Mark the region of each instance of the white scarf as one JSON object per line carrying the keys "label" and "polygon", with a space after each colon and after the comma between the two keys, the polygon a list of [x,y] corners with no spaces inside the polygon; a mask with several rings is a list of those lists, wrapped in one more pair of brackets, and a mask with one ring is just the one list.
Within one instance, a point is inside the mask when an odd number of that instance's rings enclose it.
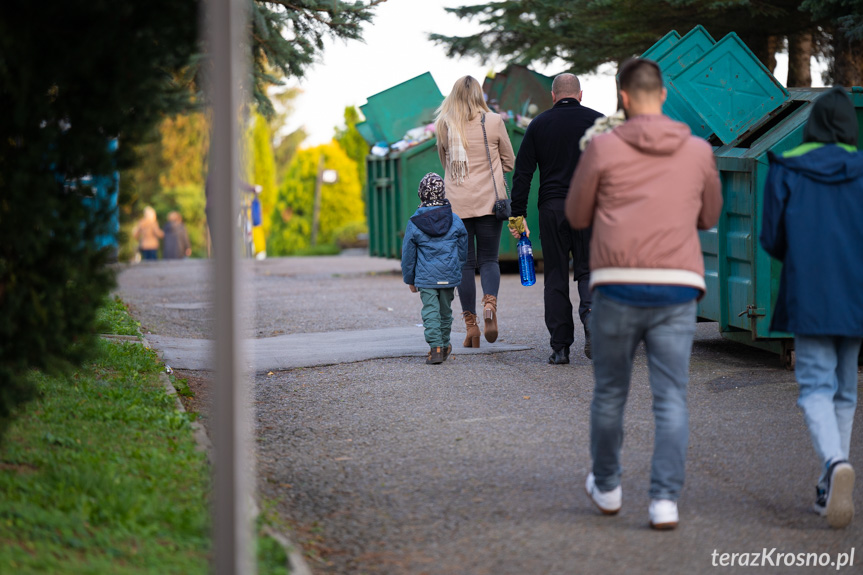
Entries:
{"label": "white scarf", "polygon": [[468,157],[462,141],[457,131],[447,124],[448,130],[448,149],[450,165],[448,166],[448,170],[456,184],[463,184],[464,180],[468,177],[469,171]]}

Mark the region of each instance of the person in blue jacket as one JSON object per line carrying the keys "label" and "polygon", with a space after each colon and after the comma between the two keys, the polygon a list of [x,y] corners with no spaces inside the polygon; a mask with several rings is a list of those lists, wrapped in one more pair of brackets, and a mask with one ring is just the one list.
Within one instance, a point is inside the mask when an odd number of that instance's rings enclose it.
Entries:
{"label": "person in blue jacket", "polygon": [[795,338],[796,375],[799,385],[798,405],[802,411],[822,468],[816,491],[815,511],[826,517],[830,526],[841,529],[851,522],[854,512],[852,493],[855,479],[854,469],[848,461],[853,420],[856,407],[858,382],[857,363],[863,337],[863,153],[857,151],[858,123],[852,101],[844,89],[837,85],[814,101],[804,132],[804,143],[780,156],[769,154],[770,166],[764,192],[761,244],[770,255],[783,262],[779,290],[770,329],[793,333]]}
{"label": "person in blue jacket", "polygon": [[418,192],[421,204],[407,225],[402,248],[402,269],[404,281],[414,293],[419,292],[423,304],[422,313],[425,338],[430,347],[426,364],[439,364],[446,360],[451,352],[450,335],[453,316],[451,307],[455,289],[462,281],[462,270],[467,258],[467,231],[460,218],[454,214],[445,194],[444,180],[437,173],[427,173],[420,182]]}

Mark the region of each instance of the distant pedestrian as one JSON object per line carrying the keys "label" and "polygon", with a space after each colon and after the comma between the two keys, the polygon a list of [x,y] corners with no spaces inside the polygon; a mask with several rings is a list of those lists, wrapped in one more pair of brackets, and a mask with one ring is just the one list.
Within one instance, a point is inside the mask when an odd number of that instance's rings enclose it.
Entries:
{"label": "distant pedestrian", "polygon": [[[513,217],[526,216],[531,182],[535,171],[539,168],[539,188],[537,204],[544,269],[544,299],[545,321],[550,337],[551,354],[548,359],[548,364],[568,364],[570,360],[570,347],[574,341],[573,307],[570,299],[569,280],[570,258],[573,265],[573,279],[577,282],[579,295],[579,316],[585,332],[584,354],[591,359],[591,342],[588,318],[591,310],[589,254],[590,229],[572,230],[564,212],[564,204],[574,171],[581,155],[579,140],[602,114],[581,104],[582,92],[579,80],[575,75],[566,73],[555,77],[552,86],[553,107],[532,120],[526,131],[516,159],[513,181],[512,210]],[[517,221],[509,227],[513,237],[520,237]],[[525,221],[524,228],[529,237],[530,232]]]}
{"label": "distant pedestrian", "polygon": [[853,103],[843,88],[835,87],[815,100],[803,133],[803,144],[780,155],[769,153],[770,166],[765,187],[760,243],[769,254],[783,262],[779,289],[770,330],[794,333],[796,361],[795,370],[799,388],[798,405],[803,412],[821,468],[814,507],[835,528],[845,527],[853,520],[854,508],[852,494],[855,478],[854,469],[848,461],[853,420],[857,402],[858,380],[857,363],[863,337],[863,193],[863,153],[857,151],[858,122]]}
{"label": "distant pedestrian", "polygon": [[454,213],[445,193],[444,181],[437,173],[429,173],[420,182],[418,192],[421,204],[409,221],[405,233],[402,250],[402,269],[404,281],[414,293],[419,292],[423,304],[422,311],[425,338],[430,347],[426,364],[439,364],[446,360],[452,351],[450,336],[453,317],[451,307],[455,289],[462,281],[462,271],[467,255],[467,232],[460,218]]}
{"label": "distant pedestrian", "polygon": [[639,341],[645,343],[655,423],[655,440],[650,483],[649,525],[658,529],[676,528],[678,521],[677,501],[683,486],[689,433],[687,399],[690,354],[696,323],[696,299],[705,294],[704,265],[697,229],[708,229],[717,223],[722,205],[721,187],[711,146],[704,140],[692,135],[688,126],[662,115],[666,92],[658,65],[648,59],[633,59],[623,64],[619,74],[619,95],[628,120],[610,132],[595,136],[582,154],[566,199],[566,214],[574,229],[592,228],[590,261],[593,308],[591,319],[595,388],[591,408],[591,438],[592,471],[588,474],[585,487],[593,503],[605,514],[617,514],[622,502],[620,454],[623,440],[623,415],[630,384],[633,360]]}
{"label": "distant pedestrian", "polygon": [[482,301],[485,339],[492,344],[498,337],[497,299],[500,283],[499,248],[503,220],[498,219],[493,211],[496,198],[503,200],[507,195],[504,174],[513,170],[514,153],[503,119],[488,108],[479,81],[470,76],[465,76],[456,81],[451,92],[445,99],[438,110],[436,124],[437,144],[440,160],[445,170],[445,184],[453,212],[461,218],[468,233],[468,252],[458,293],[467,332],[463,346],[479,348],[480,332],[477,325],[475,273],[478,267],[483,293]]}
{"label": "distant pedestrian", "polygon": [[133,236],[139,243],[139,249],[142,260],[157,260],[159,247],[160,239],[164,237],[164,233],[159,226],[155,210],[150,206],[146,206],[144,209],[143,217],[137,222],[133,230]]}
{"label": "distant pedestrian", "polygon": [[183,259],[191,255],[191,246],[189,240],[187,231],[183,223],[182,216],[176,211],[171,211],[167,217],[167,221],[163,230],[164,234],[163,245],[163,259]]}

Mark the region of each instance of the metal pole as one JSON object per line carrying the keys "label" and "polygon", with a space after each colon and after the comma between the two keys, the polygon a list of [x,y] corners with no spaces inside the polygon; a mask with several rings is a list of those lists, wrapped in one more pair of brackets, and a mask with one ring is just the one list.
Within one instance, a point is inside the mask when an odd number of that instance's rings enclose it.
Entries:
{"label": "metal pole", "polygon": [[311,245],[316,247],[317,241],[321,202],[322,185],[323,179],[323,174],[325,163],[325,159],[322,153],[319,158],[315,187],[314,201],[312,222],[311,239]]}
{"label": "metal pole", "polygon": [[249,454],[246,387],[247,379],[242,348],[240,270],[239,246],[236,240],[236,211],[239,204],[239,163],[241,91],[240,86],[246,77],[246,61],[242,49],[246,18],[245,0],[209,0],[207,35],[211,61],[210,94],[213,112],[209,178],[211,185],[213,248],[215,255],[214,285],[216,318],[215,327],[213,433],[214,454],[213,519],[213,572],[219,575],[247,575],[256,573],[252,558],[250,504],[252,459]]}

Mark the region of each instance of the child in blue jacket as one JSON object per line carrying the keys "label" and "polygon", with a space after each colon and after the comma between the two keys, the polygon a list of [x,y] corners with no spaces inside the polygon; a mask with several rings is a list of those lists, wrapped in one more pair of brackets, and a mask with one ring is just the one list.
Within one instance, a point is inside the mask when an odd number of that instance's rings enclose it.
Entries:
{"label": "child in blue jacket", "polygon": [[455,289],[461,282],[463,266],[467,258],[467,232],[460,218],[452,212],[451,206],[445,195],[444,181],[437,173],[428,173],[420,182],[418,192],[421,204],[407,225],[402,248],[402,269],[404,281],[414,293],[419,292],[423,303],[422,314],[425,338],[430,347],[426,364],[439,364],[446,360],[452,349],[450,342],[452,319],[452,304]]}

